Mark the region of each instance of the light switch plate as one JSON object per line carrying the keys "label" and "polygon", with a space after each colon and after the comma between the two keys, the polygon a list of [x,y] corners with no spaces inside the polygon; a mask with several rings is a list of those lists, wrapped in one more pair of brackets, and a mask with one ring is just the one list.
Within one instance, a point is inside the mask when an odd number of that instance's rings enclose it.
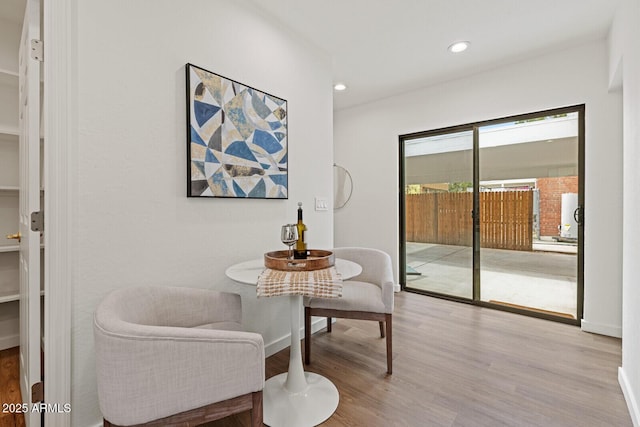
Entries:
{"label": "light switch plate", "polygon": [[328,199],[325,197],[315,197],[315,210],[318,211],[327,211],[328,209]]}

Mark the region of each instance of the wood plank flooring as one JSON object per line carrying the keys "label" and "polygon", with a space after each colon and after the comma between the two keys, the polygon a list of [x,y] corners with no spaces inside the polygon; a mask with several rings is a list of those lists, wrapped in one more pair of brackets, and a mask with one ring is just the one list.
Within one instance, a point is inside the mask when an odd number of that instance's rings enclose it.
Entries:
{"label": "wood plank flooring", "polygon": [[[617,380],[617,370],[621,363],[621,340],[582,332],[578,327],[404,292],[396,295],[394,319],[394,374],[386,376],[385,341],[379,338],[378,322],[338,319],[331,334],[321,331],[312,337],[312,363],[306,369],[324,375],[333,381],[341,394],[337,412],[323,426],[357,426],[378,427],[401,426],[493,427],[562,426],[631,427],[632,423]],[[17,355],[14,362],[7,362],[6,351],[0,354],[0,397],[18,393]],[[287,348],[266,360],[266,378],[287,371],[289,353]],[[250,426],[249,413],[245,413],[207,424],[211,427]],[[9,424],[9,417],[0,416],[0,427],[11,427],[24,424]]]}
{"label": "wood plank flooring", "polygon": [[[405,292],[396,295],[394,318],[394,374],[386,376],[385,342],[379,338],[378,323],[339,319],[331,334],[321,331],[312,337],[312,363],[305,369],[324,375],[333,381],[341,394],[337,412],[322,426],[421,426],[474,427],[579,426],[626,427],[632,424],[617,378],[617,370],[621,363],[621,340],[583,332],[577,327]],[[287,348],[266,360],[267,378],[287,370],[289,353]],[[248,413],[206,424],[210,427],[249,426]]]}
{"label": "wood plank flooring", "polygon": [[0,427],[22,427],[25,425],[24,416],[19,413],[15,413],[4,411],[5,404],[18,403],[22,403],[20,388],[19,373],[19,349],[16,347],[9,349],[0,351]]}

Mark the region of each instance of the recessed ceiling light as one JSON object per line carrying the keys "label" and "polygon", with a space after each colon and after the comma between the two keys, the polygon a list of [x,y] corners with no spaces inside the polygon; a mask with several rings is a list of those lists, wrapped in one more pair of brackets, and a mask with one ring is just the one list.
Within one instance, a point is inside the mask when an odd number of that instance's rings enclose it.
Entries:
{"label": "recessed ceiling light", "polygon": [[343,91],[347,89],[347,87],[346,85],[342,83],[339,83],[334,85],[334,90],[339,91]]}
{"label": "recessed ceiling light", "polygon": [[465,41],[461,41],[451,44],[448,48],[448,50],[453,53],[459,53],[464,51],[469,47],[470,43],[471,42]]}

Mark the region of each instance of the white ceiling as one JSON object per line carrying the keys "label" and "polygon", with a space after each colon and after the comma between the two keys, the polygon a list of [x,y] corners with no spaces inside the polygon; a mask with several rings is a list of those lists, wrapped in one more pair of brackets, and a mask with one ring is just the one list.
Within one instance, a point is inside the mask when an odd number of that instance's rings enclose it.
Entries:
{"label": "white ceiling", "polygon": [[[333,82],[344,82],[348,87],[347,91],[334,93],[334,109],[341,109],[450,80],[548,52],[563,49],[606,37],[619,0],[348,0],[251,0],[255,5],[330,54],[333,59]],[[469,40],[472,46],[465,53],[454,55],[447,51],[448,45],[457,40]]]}
{"label": "white ceiling", "polygon": [[[257,7],[328,53],[333,59],[333,83],[342,82],[348,85],[348,91],[334,93],[334,109],[338,110],[472,74],[554,50],[559,50],[606,37],[619,0],[324,0],[250,0]],[[0,0],[0,17],[21,23],[25,0]],[[457,55],[450,54],[447,49],[451,42],[468,39],[472,44],[468,51]]]}

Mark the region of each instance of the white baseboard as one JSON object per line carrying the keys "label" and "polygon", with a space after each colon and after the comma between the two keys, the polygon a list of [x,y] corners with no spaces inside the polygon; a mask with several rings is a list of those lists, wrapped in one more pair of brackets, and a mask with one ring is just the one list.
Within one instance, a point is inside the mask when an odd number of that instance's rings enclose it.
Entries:
{"label": "white baseboard", "polygon": [[[291,333],[284,336],[269,343],[265,345],[265,356],[268,357],[290,346],[291,342]],[[326,326],[326,318],[316,318],[315,321],[312,317],[312,333],[314,333]],[[304,327],[300,327],[300,335],[303,339],[304,335]]]}
{"label": "white baseboard", "polygon": [[618,338],[622,338],[622,328],[619,326],[602,324],[594,323],[582,319],[581,324],[581,329],[586,332],[594,333]]}
{"label": "white baseboard", "polygon": [[20,338],[19,334],[15,334],[15,335],[4,336],[0,337],[0,350],[5,350],[11,348],[16,347],[20,345]]}
{"label": "white baseboard", "polygon": [[395,284],[394,287],[394,292],[396,292],[396,293],[401,291],[401,287],[400,284]]}
{"label": "white baseboard", "polygon": [[634,427],[640,427],[640,409],[638,405],[638,402],[629,383],[628,384],[628,379],[624,370],[623,367],[619,367],[618,372],[618,381],[621,387],[629,412],[631,416]]}

